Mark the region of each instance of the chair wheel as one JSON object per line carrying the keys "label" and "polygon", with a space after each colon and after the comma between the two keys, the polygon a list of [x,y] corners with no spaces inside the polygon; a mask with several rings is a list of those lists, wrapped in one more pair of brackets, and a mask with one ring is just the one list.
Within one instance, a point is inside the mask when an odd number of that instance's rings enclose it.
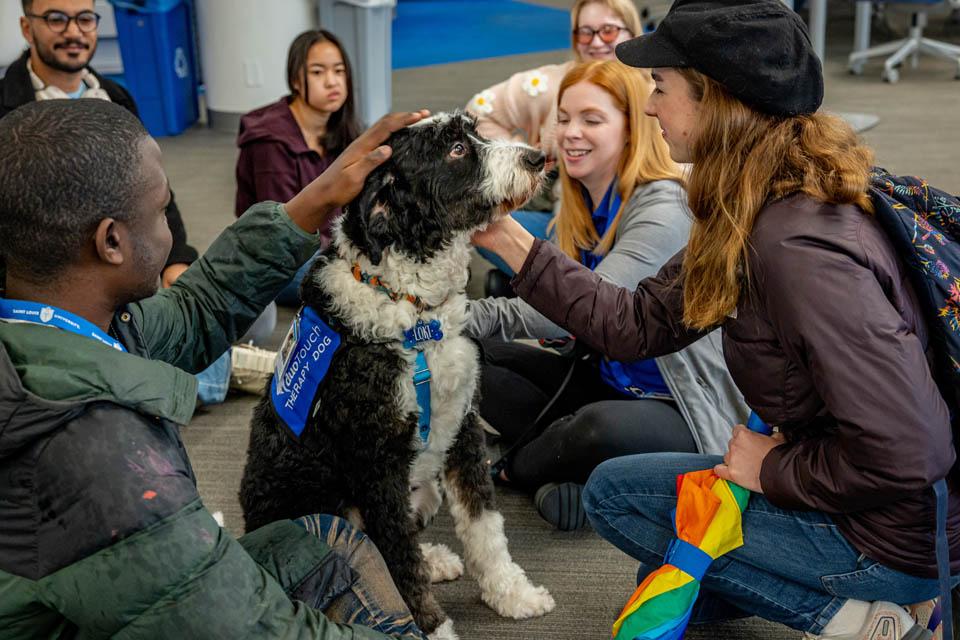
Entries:
{"label": "chair wheel", "polygon": [[885,69],[881,76],[884,81],[888,83],[893,84],[897,83],[899,79],[899,71],[895,69]]}

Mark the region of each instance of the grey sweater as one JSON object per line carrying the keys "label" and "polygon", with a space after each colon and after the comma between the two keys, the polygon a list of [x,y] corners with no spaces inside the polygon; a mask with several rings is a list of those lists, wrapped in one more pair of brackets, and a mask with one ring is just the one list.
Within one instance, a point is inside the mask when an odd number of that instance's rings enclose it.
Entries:
{"label": "grey sweater", "polygon": [[[686,245],[692,223],[683,188],[674,181],[660,180],[638,186],[625,205],[611,250],[594,270],[603,279],[634,290],[642,279],[656,274],[663,265]],[[693,435],[701,453],[720,454],[726,452],[732,425],[745,422],[749,411],[725,366],[719,329],[679,352],[656,358],[659,369]],[[568,332],[553,323],[520,298],[488,298],[470,302],[466,334],[478,338],[497,336],[505,340],[521,338],[555,338],[569,336]]]}

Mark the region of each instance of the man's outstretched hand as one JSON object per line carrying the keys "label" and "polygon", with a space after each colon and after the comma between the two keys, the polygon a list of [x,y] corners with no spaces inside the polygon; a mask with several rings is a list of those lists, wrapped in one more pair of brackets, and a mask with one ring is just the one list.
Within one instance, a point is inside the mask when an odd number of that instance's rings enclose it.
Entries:
{"label": "man's outstretched hand", "polygon": [[391,156],[392,149],[384,144],[392,133],[417,122],[430,115],[428,110],[422,110],[415,112],[394,113],[384,116],[349,145],[323,173],[285,204],[286,212],[296,224],[312,234],[322,227],[334,210],[345,205],[358,195],[368,175]]}

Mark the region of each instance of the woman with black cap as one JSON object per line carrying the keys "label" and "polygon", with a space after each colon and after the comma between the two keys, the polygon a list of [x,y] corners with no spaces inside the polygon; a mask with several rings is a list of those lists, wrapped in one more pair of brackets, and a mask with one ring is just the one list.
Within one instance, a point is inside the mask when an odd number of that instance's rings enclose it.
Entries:
{"label": "woman with black cap", "polygon": [[[715,561],[705,576],[693,621],[706,622],[733,615],[759,615],[821,638],[871,640],[932,638],[927,622],[938,592],[932,485],[949,473],[955,461],[948,408],[934,381],[926,360],[927,334],[919,304],[894,249],[874,218],[867,190],[872,154],[841,119],[818,111],[823,97],[823,72],[802,22],[778,0],[677,0],[655,33],[620,44],[616,54],[626,64],[653,69],[656,86],[646,111],[658,118],[674,161],[693,163],[687,189],[694,222],[687,248],[632,292],[604,281],[507,218],[473,237],[476,244],[495,250],[516,270],[513,289],[543,314],[612,359],[625,360],[654,357],[678,350],[722,326],[726,364],[754,412],[780,432],[769,438],[737,425],[724,458],[686,454],[649,454],[609,460],[594,471],[582,497],[592,525],[601,535],[641,562],[640,577],[659,566],[673,534],[671,512],[676,500],[676,477],[684,472],[712,467],[722,477],[756,492],[744,514],[745,545]],[[960,502],[951,494],[947,516],[953,574],[960,573]]]}

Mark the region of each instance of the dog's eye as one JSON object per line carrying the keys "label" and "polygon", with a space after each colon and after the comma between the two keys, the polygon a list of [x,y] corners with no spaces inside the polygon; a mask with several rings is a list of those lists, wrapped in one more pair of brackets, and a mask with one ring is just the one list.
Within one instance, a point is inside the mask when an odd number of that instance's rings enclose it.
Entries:
{"label": "dog's eye", "polygon": [[467,149],[463,143],[457,142],[452,147],[449,154],[451,157],[458,158],[465,156]]}

